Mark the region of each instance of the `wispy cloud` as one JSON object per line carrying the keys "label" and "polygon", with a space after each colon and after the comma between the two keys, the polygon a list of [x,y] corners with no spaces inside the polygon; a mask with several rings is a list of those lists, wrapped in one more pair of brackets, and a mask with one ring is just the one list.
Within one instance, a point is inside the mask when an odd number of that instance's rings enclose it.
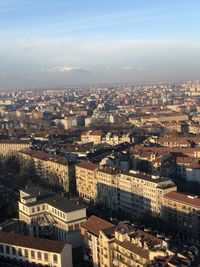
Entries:
{"label": "wispy cloud", "polygon": [[[118,12],[103,13],[95,15],[83,16],[84,15],[78,16],[75,13],[73,18],[68,14],[68,19],[60,18],[55,16],[53,21],[48,17],[48,24],[40,17],[38,21],[34,19],[33,21],[30,20],[28,26],[24,21],[23,15],[20,19],[18,17],[18,22],[16,25],[12,25],[12,31],[16,29],[19,33],[28,32],[30,33],[40,26],[39,32],[44,31],[44,30],[52,33],[52,36],[56,31],[56,34],[68,34],[77,32],[85,30],[99,29],[114,26],[120,25],[124,26],[128,24],[133,26],[143,22],[162,20],[169,19],[176,15],[171,10],[164,8],[157,8],[156,7],[145,9],[146,8],[138,9],[134,9]],[[12,7],[9,4],[8,7]]]}

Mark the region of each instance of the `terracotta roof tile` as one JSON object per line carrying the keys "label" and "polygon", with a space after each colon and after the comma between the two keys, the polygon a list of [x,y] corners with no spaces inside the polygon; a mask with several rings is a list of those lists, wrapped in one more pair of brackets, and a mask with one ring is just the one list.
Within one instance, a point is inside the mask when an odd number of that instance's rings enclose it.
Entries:
{"label": "terracotta roof tile", "polygon": [[98,168],[98,165],[88,161],[85,161],[81,162],[75,166],[82,168],[94,171],[94,170]]}
{"label": "terracotta roof tile", "polygon": [[43,239],[34,237],[21,235],[17,234],[4,232],[0,232],[0,243],[16,246],[23,247],[31,248],[33,249],[40,250],[57,253],[60,253],[63,249],[66,243]]}
{"label": "terracotta roof tile", "polygon": [[114,225],[100,218],[93,215],[86,221],[86,222],[82,224],[82,227],[86,229],[91,233],[96,236],[99,236],[99,232],[103,230],[108,229],[114,227]]}
{"label": "terracotta roof tile", "polygon": [[180,192],[174,191],[172,192],[167,193],[164,195],[164,199],[169,199],[183,203],[187,205],[195,206],[199,208],[200,210],[200,198],[195,196],[191,196]]}
{"label": "terracotta roof tile", "polygon": [[149,260],[149,254],[148,250],[146,250],[134,244],[129,241],[120,242],[119,240],[115,240],[115,243],[124,248],[132,252],[133,252],[141,257],[146,259]]}

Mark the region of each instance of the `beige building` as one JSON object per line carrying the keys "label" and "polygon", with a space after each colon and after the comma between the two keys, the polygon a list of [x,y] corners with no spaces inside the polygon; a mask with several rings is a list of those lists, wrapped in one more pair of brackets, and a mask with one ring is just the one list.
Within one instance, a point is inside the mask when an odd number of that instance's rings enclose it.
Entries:
{"label": "beige building", "polygon": [[154,114],[141,116],[139,117],[133,117],[129,118],[129,122],[132,124],[136,124],[136,125],[140,123],[143,124],[147,122],[157,122],[155,123],[161,122],[159,123],[168,122],[184,122],[189,120],[189,119],[188,115],[175,112],[173,115],[173,113],[168,115],[160,115],[158,116]]}
{"label": "beige building", "polygon": [[200,134],[200,125],[198,124],[189,124],[188,128],[188,132],[194,134]]}
{"label": "beige building", "polygon": [[171,132],[176,132],[181,133],[182,129],[182,124],[178,122],[179,123],[163,123],[162,126],[166,129]]}
{"label": "beige building", "polygon": [[76,166],[77,189],[80,197],[100,203],[112,210],[131,215],[140,213],[142,214],[151,213],[152,216],[162,216],[162,203],[163,195],[172,191],[176,191],[176,187],[171,179],[143,173],[137,171],[123,172],[111,167],[99,167],[95,164],[87,162],[82,162]]}
{"label": "beige building", "polygon": [[100,131],[88,131],[81,134],[81,143],[84,143],[82,144],[92,142],[96,145],[101,144],[101,141],[102,135]]}
{"label": "beige building", "polygon": [[34,264],[38,266],[42,266],[49,267],[47,266],[62,267],[72,267],[72,254],[71,245],[63,243],[50,240],[21,235],[10,233],[0,232],[0,260],[1,264],[9,264],[9,266],[32,266]]}
{"label": "beige building", "polygon": [[129,135],[130,134],[125,134],[118,136],[120,135],[115,135],[114,133],[114,135],[109,132],[110,133],[108,133],[103,137],[101,141],[102,143],[106,143],[112,145],[112,146],[121,144],[122,143],[127,142],[131,143],[131,139]]}
{"label": "beige building", "polygon": [[164,195],[163,200],[163,218],[165,222],[166,227],[178,233],[181,237],[194,243],[200,244],[200,197],[196,196],[189,195],[174,191],[168,193]]}
{"label": "beige building", "polygon": [[121,222],[116,226],[99,218],[92,216],[83,224],[81,232],[84,237],[85,245],[85,260],[89,261],[95,267],[130,267],[135,266],[139,267],[154,266],[172,266],[174,267],[183,266],[179,264],[183,264],[189,258],[180,254],[181,253],[176,254],[169,250],[169,243],[163,238],[158,237],[148,232],[137,229],[126,222]]}
{"label": "beige building", "polygon": [[168,192],[176,190],[176,186],[170,179],[138,172],[132,171],[128,173],[122,172],[118,173],[114,170],[111,171],[99,170],[98,175],[98,182],[97,187],[98,201],[108,207],[119,212],[132,215],[140,213],[142,214],[151,213],[152,216],[161,216],[162,208],[162,199],[164,194]]}
{"label": "beige building", "polygon": [[49,237],[58,241],[66,242],[70,242],[73,246],[77,247],[81,246],[80,231],[81,224],[86,221],[86,209],[78,204],[68,200],[65,198],[52,192],[48,192],[38,187],[31,187],[20,191],[20,199],[18,203],[19,215],[19,219],[27,224],[30,235],[37,236]]}
{"label": "beige building", "polygon": [[101,254],[99,241],[99,237],[100,231],[108,229],[111,229],[116,226],[104,220],[93,215],[86,222],[82,224],[81,229],[81,233],[84,238],[84,260],[91,263],[95,267],[99,267],[101,263]]}
{"label": "beige building", "polygon": [[120,143],[129,142],[129,143],[131,142],[131,138],[130,138],[129,134],[118,135],[114,134],[113,134],[109,132],[105,135],[101,135],[103,134],[99,131],[89,131],[82,133],[81,138],[81,143],[87,143],[92,142],[96,145],[106,143],[112,145],[112,146],[122,144]]}
{"label": "beige building", "polygon": [[28,149],[24,150],[22,150],[18,152],[19,157],[22,165],[25,167],[30,166],[31,163],[35,169],[37,175],[46,183],[52,185],[56,185],[61,187],[67,192],[71,191],[70,190],[70,189],[74,189],[75,179],[74,175],[73,166],[71,166],[66,158],[64,158],[57,156],[53,156],[49,154],[42,151],[39,151]]}
{"label": "beige building", "polygon": [[184,137],[164,136],[158,139],[157,143],[163,146],[171,148],[175,147],[186,148],[188,147],[189,149],[191,146],[191,141]]}
{"label": "beige building", "polygon": [[66,118],[60,120],[60,123],[63,125],[64,129],[69,129],[75,127],[77,127],[77,118],[74,116],[69,116],[65,117]]}
{"label": "beige building", "polygon": [[95,202],[97,195],[97,189],[96,191],[97,183],[96,174],[98,169],[98,165],[96,164],[94,164],[88,161],[84,161],[86,162],[82,162],[76,165],[76,180],[77,190],[79,194],[79,196],[85,199],[90,200],[94,200]]}
{"label": "beige building", "polygon": [[4,158],[9,158],[15,155],[17,155],[17,152],[23,149],[29,148],[30,144],[30,141],[23,141],[21,140],[17,141],[3,140],[1,141],[0,142],[0,156]]}

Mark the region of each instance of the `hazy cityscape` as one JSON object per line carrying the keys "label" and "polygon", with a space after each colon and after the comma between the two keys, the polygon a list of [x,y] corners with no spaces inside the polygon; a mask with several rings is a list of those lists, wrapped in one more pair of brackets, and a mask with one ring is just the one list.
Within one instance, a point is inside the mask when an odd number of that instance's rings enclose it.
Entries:
{"label": "hazy cityscape", "polygon": [[0,0],[0,197],[0,267],[187,267],[200,267],[200,42],[199,38],[200,18],[199,14],[200,2],[196,0],[157,1],[135,0],[120,1],[116,0],[105,1],[79,0],[74,1]]}

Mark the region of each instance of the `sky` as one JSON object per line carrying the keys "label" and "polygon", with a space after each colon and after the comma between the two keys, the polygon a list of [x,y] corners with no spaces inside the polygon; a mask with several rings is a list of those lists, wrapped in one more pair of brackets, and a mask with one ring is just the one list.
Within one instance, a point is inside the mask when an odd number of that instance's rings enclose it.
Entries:
{"label": "sky", "polygon": [[191,80],[200,79],[200,0],[168,0],[164,1],[158,0],[0,0],[0,88],[46,87],[80,85],[98,83],[132,83],[143,82]]}

